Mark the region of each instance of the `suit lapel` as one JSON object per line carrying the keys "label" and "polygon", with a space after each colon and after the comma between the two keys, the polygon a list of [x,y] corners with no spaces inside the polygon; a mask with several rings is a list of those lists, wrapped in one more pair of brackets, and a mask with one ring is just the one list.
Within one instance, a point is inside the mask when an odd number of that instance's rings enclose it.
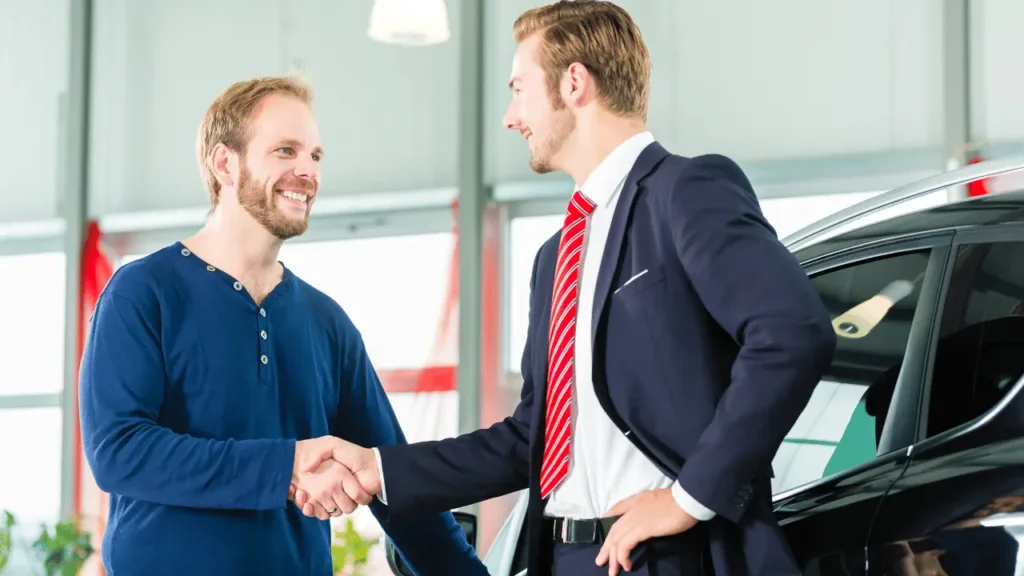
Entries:
{"label": "suit lapel", "polygon": [[627,176],[615,208],[605,248],[601,260],[594,300],[591,341],[593,345],[602,313],[605,308],[611,289],[611,285],[617,269],[620,255],[628,226],[629,218],[636,196],[639,184],[669,153],[658,142],[654,142],[643,150]]}

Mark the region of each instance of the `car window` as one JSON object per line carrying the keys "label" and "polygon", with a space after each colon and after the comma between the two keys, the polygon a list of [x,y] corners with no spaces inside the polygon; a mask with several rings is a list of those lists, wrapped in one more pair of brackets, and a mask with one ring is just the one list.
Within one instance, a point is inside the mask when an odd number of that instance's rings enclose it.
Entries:
{"label": "car window", "polygon": [[831,364],[796,423],[787,435],[773,461],[773,493],[787,490],[842,471],[876,457],[878,441],[907,346],[918,303],[921,282],[929,260],[929,250],[923,250],[862,261],[812,276],[811,280],[832,318],[837,337],[836,351]]}
{"label": "car window", "polygon": [[958,252],[941,314],[939,334],[935,350],[927,418],[927,435],[933,436],[970,421],[983,414],[1000,401],[1024,372],[1024,242],[1000,242],[962,246]]}

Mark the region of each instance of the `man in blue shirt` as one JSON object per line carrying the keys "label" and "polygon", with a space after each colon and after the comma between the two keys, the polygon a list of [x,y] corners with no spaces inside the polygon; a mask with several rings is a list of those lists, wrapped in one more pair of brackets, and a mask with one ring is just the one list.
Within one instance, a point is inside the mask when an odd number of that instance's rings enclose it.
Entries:
{"label": "man in blue shirt", "polygon": [[[405,522],[388,522],[386,507],[362,490],[346,468],[322,456],[335,436],[368,447],[406,442],[357,329],[337,303],[293,274],[277,260],[281,242],[304,232],[320,182],[321,145],[308,87],[297,78],[259,78],[230,86],[208,109],[199,130],[196,152],[213,207],[208,223],[196,235],[119,268],[97,303],[81,368],[81,417],[84,452],[99,487],[111,494],[109,518],[101,553],[109,575],[332,575],[329,520],[367,503],[403,556],[420,574],[487,574],[450,512]],[[290,500],[297,488],[316,500],[314,517],[307,517]]]}

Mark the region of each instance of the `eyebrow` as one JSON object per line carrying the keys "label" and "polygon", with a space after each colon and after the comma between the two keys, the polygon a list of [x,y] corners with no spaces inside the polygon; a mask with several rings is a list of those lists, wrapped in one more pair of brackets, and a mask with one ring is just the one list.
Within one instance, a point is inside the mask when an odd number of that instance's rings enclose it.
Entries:
{"label": "eyebrow", "polygon": [[[304,145],[300,141],[293,139],[287,139],[280,142],[278,147],[282,146],[286,146],[296,148],[300,148]],[[317,146],[313,148],[312,153],[317,154],[324,156],[324,151],[321,146]]]}

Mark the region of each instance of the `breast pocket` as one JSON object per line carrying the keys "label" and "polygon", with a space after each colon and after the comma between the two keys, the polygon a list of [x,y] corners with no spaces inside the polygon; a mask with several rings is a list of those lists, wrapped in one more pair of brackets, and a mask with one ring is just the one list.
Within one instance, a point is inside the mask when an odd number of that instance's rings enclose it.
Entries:
{"label": "breast pocket", "polygon": [[663,268],[659,267],[652,267],[650,268],[643,268],[630,276],[613,291],[613,296],[624,299],[631,299],[643,294],[645,289],[664,281],[665,277]]}

